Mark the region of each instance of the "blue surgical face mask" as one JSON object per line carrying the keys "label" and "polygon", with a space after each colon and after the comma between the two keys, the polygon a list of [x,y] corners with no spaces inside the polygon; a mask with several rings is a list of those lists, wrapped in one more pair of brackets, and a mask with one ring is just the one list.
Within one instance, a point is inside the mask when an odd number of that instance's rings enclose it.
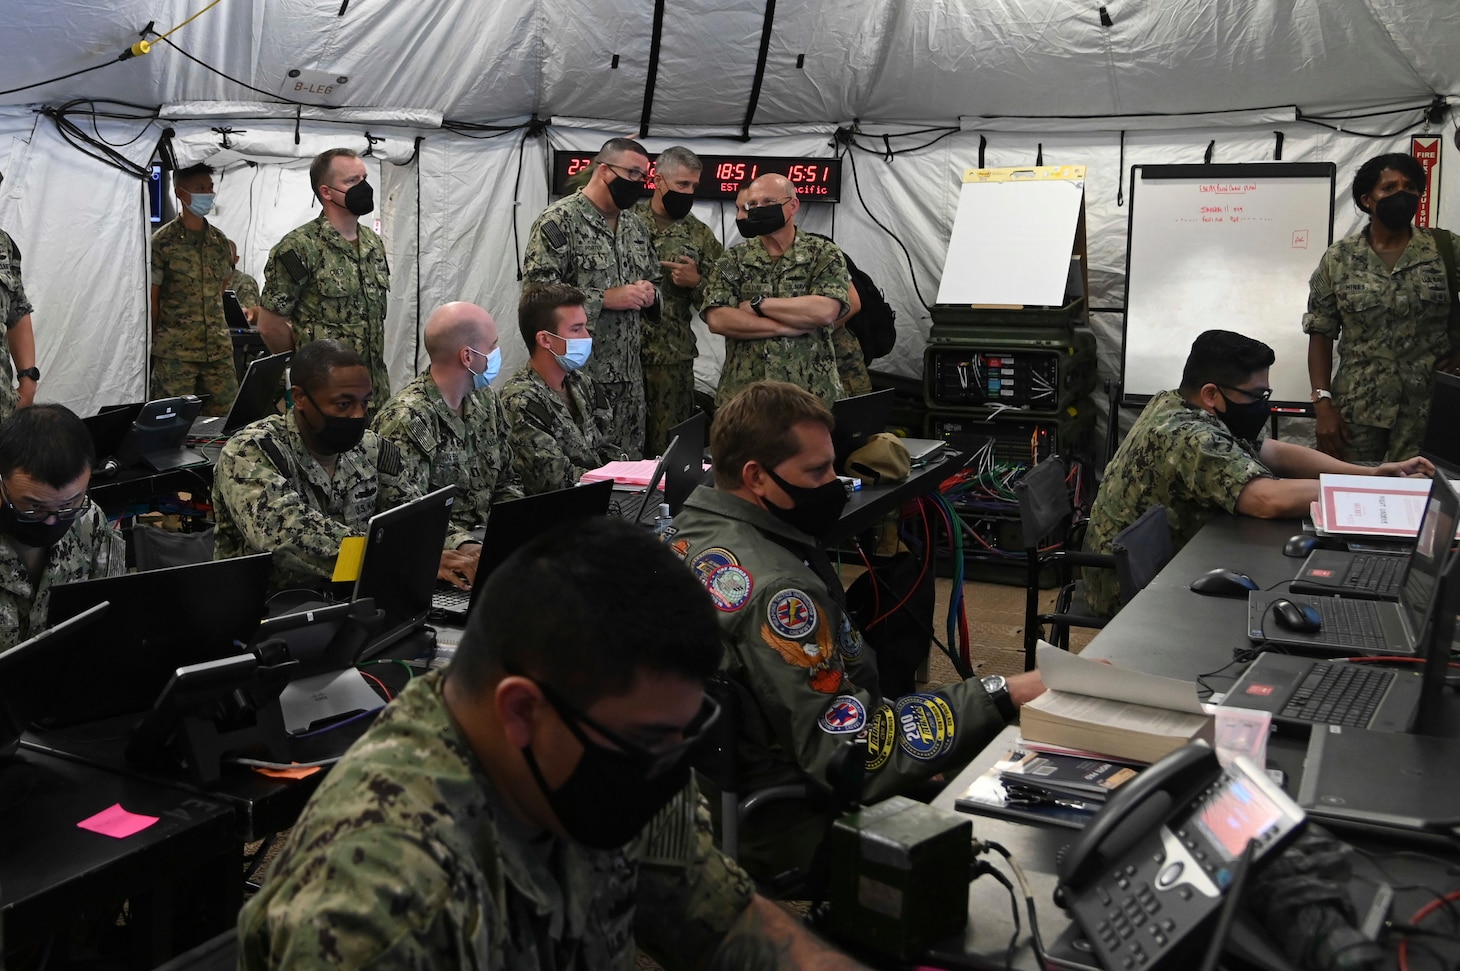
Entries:
{"label": "blue surgical face mask", "polygon": [[214,193],[190,193],[186,207],[190,213],[198,217],[204,217],[213,209],[215,197]]}
{"label": "blue surgical face mask", "polygon": [[490,385],[496,378],[500,371],[502,356],[499,346],[487,355],[473,348],[466,348],[472,353],[486,358],[486,365],[481,373],[472,370],[468,363],[467,370],[473,375],[473,390],[478,391]]}
{"label": "blue surgical face mask", "polygon": [[586,338],[557,338],[564,341],[566,346],[565,355],[554,354],[555,359],[563,370],[570,373],[577,371],[585,365],[591,356],[592,346],[592,337]]}

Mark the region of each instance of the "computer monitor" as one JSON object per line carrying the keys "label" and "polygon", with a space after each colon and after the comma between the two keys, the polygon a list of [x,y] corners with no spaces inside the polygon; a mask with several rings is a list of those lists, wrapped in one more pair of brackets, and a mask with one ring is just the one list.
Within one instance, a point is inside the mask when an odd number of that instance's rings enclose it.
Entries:
{"label": "computer monitor", "polygon": [[123,468],[145,464],[157,472],[207,462],[205,457],[186,448],[185,443],[194,422],[202,408],[202,400],[196,396],[188,395],[150,401],[144,404],[123,441],[118,447],[116,457]]}
{"label": "computer monitor", "polygon": [[101,629],[92,630],[93,626],[110,608],[109,602],[103,601],[15,646],[0,654],[0,761],[7,759],[16,751],[21,736],[39,712],[45,710],[49,696],[66,688],[60,673],[75,657],[75,651],[84,636],[94,638],[101,636]]}
{"label": "computer monitor", "polygon": [[1436,467],[1452,475],[1460,475],[1460,436],[1455,432],[1460,426],[1460,376],[1439,372],[1434,372],[1428,415],[1419,453],[1434,463]]}
{"label": "computer monitor", "polygon": [[833,403],[831,410],[835,421],[832,437],[835,454],[835,466],[838,473],[843,472],[848,457],[865,443],[868,438],[886,430],[890,420],[894,391],[890,388],[841,399]]}
{"label": "computer monitor", "polygon": [[447,487],[374,516],[367,526],[366,547],[351,599],[372,598],[385,615],[382,634],[363,650],[362,658],[370,656],[424,622],[429,611],[456,490],[454,486]]}
{"label": "computer monitor", "polygon": [[47,621],[54,625],[106,600],[112,604],[104,629],[76,650],[56,671],[56,680],[66,686],[47,711],[38,712],[37,719],[43,726],[58,727],[149,709],[178,667],[238,654],[251,638],[265,611],[266,590],[272,573],[272,553],[260,554],[58,585],[52,590]]}

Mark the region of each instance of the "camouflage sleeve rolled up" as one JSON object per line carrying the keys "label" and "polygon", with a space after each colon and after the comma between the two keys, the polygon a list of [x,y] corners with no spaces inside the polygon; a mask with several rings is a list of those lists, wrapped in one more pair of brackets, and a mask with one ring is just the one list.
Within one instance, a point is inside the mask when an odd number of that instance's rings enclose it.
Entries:
{"label": "camouflage sleeve rolled up", "polygon": [[[388,826],[377,826],[341,834],[315,851],[308,868],[297,867],[271,877],[267,901],[241,912],[239,930],[239,969],[303,971],[376,968],[397,971],[434,971],[439,968],[472,967],[468,944],[445,905],[453,892],[448,872],[415,833]],[[313,879],[314,873],[328,872],[328,879]]]}
{"label": "camouflage sleeve rolled up", "polygon": [[755,889],[749,876],[714,846],[709,812],[693,783],[659,813],[630,851],[639,861],[639,876],[635,897],[634,926],[636,943],[667,967],[703,967],[750,902]]}
{"label": "camouflage sleeve rolled up", "polygon": [[261,445],[262,439],[251,425],[235,435],[222,450],[215,469],[214,484],[220,539],[230,528],[240,535],[243,548],[236,551],[221,543],[216,548],[217,558],[263,551],[273,551],[276,575],[330,577],[342,541],[351,535],[365,535],[324,513],[280,471]]}

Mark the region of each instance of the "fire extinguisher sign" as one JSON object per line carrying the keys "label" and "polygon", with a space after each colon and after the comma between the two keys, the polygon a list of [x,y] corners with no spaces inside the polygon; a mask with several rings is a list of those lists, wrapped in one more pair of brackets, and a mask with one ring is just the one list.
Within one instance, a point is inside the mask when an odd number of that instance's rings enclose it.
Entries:
{"label": "fire extinguisher sign", "polygon": [[1414,223],[1418,227],[1431,228],[1438,210],[1441,178],[1441,149],[1442,137],[1427,135],[1411,137],[1411,153],[1424,169],[1426,177],[1426,189],[1421,197]]}

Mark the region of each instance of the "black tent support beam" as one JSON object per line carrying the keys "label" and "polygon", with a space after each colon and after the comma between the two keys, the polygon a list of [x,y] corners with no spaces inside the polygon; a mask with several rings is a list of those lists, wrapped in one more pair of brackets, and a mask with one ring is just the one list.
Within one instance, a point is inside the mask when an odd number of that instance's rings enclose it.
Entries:
{"label": "black tent support beam", "polygon": [[651,41],[642,109],[639,130],[639,138],[645,138],[649,134],[661,47],[664,16],[666,4],[665,0],[656,0],[654,10]]}
{"label": "black tent support beam", "polygon": [[764,79],[771,36],[774,23],[775,7],[775,0],[766,0],[765,14],[754,77],[741,134],[742,139],[748,142]]}

